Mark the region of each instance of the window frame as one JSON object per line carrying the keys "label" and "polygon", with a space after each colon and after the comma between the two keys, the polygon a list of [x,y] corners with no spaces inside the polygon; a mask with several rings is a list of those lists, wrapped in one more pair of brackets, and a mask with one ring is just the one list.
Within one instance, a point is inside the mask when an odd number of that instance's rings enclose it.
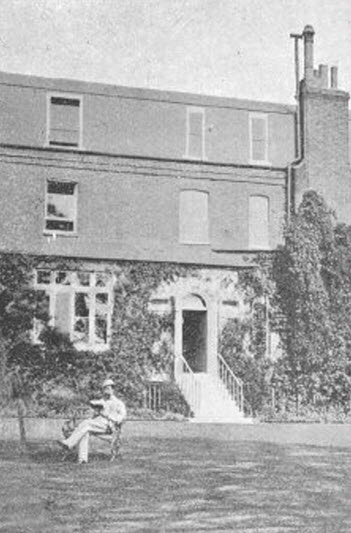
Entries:
{"label": "window frame", "polygon": [[[188,106],[186,109],[186,135],[185,158],[192,160],[198,161],[202,161],[207,160],[205,147],[206,149],[205,129],[206,131],[206,121],[205,108],[201,107],[193,106]],[[192,113],[197,113],[202,115],[201,145],[201,157],[199,158],[193,155],[191,155],[189,150],[190,148],[190,117]]]}
{"label": "window frame", "polygon": [[[34,289],[45,292],[49,299],[49,313],[50,317],[48,323],[51,327],[55,327],[55,319],[56,299],[58,293],[67,292],[70,296],[70,314],[69,337],[77,350],[85,350],[90,349],[97,352],[109,350],[112,333],[113,297],[114,276],[111,274],[106,286],[102,287],[97,285],[97,275],[101,272],[86,270],[89,274],[89,285],[82,285],[77,282],[77,270],[67,271],[70,275],[70,282],[67,284],[61,284],[56,282],[57,274],[62,271],[58,269],[51,270],[44,267],[35,269],[34,278]],[[75,334],[74,329],[76,317],[75,310],[75,295],[78,293],[83,293],[88,295],[89,304],[88,325],[88,342],[80,341],[74,338]],[[96,297],[97,294],[107,294],[106,336],[107,342],[103,343],[95,341]],[[49,283],[38,283],[38,271],[44,271],[49,272]]]}
{"label": "window frame", "polygon": [[[269,166],[272,164],[269,160],[269,125],[269,117],[267,113],[255,112],[250,112],[249,115],[249,163],[255,165],[262,165]],[[259,119],[263,120],[265,124],[264,129],[264,159],[254,159],[253,155],[253,128],[252,124],[254,119]]]}
{"label": "window frame", "polygon": [[[208,190],[193,188],[184,188],[179,191],[179,197],[178,220],[178,242],[183,245],[201,246],[210,245],[210,194]],[[188,240],[182,239],[181,230],[181,197],[182,193],[186,193],[187,192],[198,193],[205,194],[207,199],[207,241],[198,241]]]}
{"label": "window frame", "polygon": [[[270,229],[271,215],[270,211],[271,205],[271,201],[270,197],[266,194],[250,194],[248,198],[248,246],[249,250],[256,251],[262,250],[263,251],[267,251],[272,249],[270,242]],[[267,243],[265,246],[253,244],[250,239],[251,235],[250,226],[251,226],[250,205],[250,199],[253,198],[258,198],[256,197],[267,199]]]}
{"label": "window frame", "polygon": [[[51,92],[47,93],[46,110],[46,139],[45,146],[52,149],[67,150],[83,150],[83,97],[81,94],[60,92]],[[71,99],[79,101],[79,127],[78,142],[77,146],[62,145],[58,144],[51,144],[50,138],[51,118],[51,99],[53,98]]]}
{"label": "window frame", "polygon": [[[43,231],[44,235],[49,235],[54,236],[58,235],[63,236],[77,236],[78,232],[77,230],[78,196],[78,182],[73,180],[54,178],[47,178],[45,182],[45,190],[44,213],[44,229]],[[62,183],[74,185],[74,193],[72,196],[74,199],[74,211],[73,230],[71,231],[47,229],[46,223],[49,218],[47,215],[48,199],[48,186],[50,182],[53,183]],[[71,221],[70,219],[62,219],[64,220]]]}

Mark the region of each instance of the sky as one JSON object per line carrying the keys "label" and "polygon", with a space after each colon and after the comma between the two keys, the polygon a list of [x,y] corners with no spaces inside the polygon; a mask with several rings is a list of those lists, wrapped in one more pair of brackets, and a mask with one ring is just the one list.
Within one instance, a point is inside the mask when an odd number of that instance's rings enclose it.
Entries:
{"label": "sky", "polygon": [[306,24],[312,24],[315,30],[315,65],[321,63],[339,66],[339,87],[351,92],[351,0],[0,0],[0,70],[59,78],[71,78],[137,87],[144,87],[286,103],[292,103],[295,89],[293,41],[289,37],[290,32],[301,33]]}

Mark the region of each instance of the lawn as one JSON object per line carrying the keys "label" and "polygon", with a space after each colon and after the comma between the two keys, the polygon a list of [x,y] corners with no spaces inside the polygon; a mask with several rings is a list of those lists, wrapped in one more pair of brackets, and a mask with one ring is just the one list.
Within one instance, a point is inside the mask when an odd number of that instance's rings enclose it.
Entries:
{"label": "lawn", "polygon": [[[351,532],[351,448],[343,435],[344,446],[327,444],[328,439],[321,445],[299,442],[310,439],[297,438],[297,444],[287,439],[283,426],[271,426],[271,430],[251,427],[228,431],[222,427],[209,429],[202,426],[176,424],[161,431],[155,426],[144,433],[128,430],[125,435],[123,461],[110,463],[104,449],[95,446],[89,464],[80,466],[72,460],[62,461],[61,453],[53,441],[31,441],[27,455],[21,455],[16,442],[0,441],[0,533],[87,533],[220,531],[254,533],[320,532],[325,533]],[[333,428],[327,425],[325,430],[330,437]]]}

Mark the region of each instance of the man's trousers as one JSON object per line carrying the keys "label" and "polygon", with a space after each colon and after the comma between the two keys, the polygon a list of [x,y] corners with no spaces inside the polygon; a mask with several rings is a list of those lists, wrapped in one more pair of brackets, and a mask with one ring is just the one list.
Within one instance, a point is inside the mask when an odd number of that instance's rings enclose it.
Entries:
{"label": "man's trousers", "polygon": [[80,463],[88,461],[89,433],[105,434],[108,432],[109,426],[107,419],[101,416],[97,416],[97,417],[83,421],[81,422],[69,437],[62,442],[71,449],[78,445],[78,460]]}

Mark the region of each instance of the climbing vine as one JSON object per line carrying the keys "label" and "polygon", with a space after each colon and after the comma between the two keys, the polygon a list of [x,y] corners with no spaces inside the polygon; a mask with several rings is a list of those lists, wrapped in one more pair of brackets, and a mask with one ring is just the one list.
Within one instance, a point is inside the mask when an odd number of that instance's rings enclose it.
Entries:
{"label": "climbing vine", "polygon": [[351,318],[349,313],[351,302],[351,286],[350,269],[351,263],[350,228],[336,224],[333,214],[320,195],[313,191],[308,191],[304,196],[301,204],[286,233],[286,244],[275,257],[272,272],[276,287],[275,299],[286,319],[282,337],[285,355],[277,365],[277,383],[284,387],[287,395],[295,398],[296,410],[300,405],[311,404],[324,406],[339,405],[349,408],[350,388],[350,334]]}
{"label": "climbing vine", "polygon": [[[41,334],[41,345],[30,345],[13,351],[11,356],[13,365],[19,364],[26,369],[33,387],[32,396],[35,402],[34,410],[43,414],[65,413],[86,405],[88,398],[100,393],[101,382],[108,374],[115,380],[117,393],[127,402],[129,408],[141,407],[144,403],[145,385],[150,378],[155,375],[172,377],[173,364],[173,308],[167,313],[157,314],[150,309],[150,301],[154,292],[163,283],[171,282],[195,272],[193,268],[171,264],[123,261],[109,264],[105,271],[115,279],[113,298],[113,308],[110,349],[99,353],[76,350],[67,336],[46,325]],[[59,271],[71,271],[87,270],[87,262],[78,260],[40,257],[29,260],[30,268],[49,268]],[[185,401],[176,386],[164,384],[164,403],[175,410],[186,411]]]}

